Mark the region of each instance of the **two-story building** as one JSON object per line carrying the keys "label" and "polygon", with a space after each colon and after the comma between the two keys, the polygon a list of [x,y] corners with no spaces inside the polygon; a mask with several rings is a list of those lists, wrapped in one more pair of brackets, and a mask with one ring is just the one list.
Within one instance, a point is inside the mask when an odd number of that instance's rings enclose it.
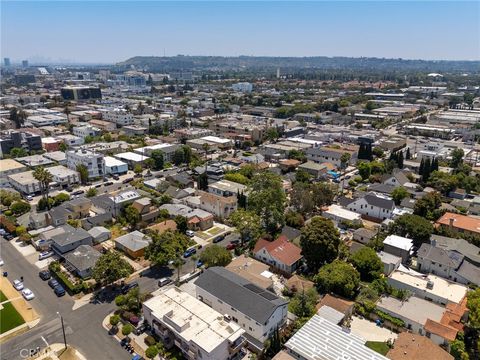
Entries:
{"label": "two-story building", "polygon": [[274,269],[287,274],[291,274],[297,270],[301,266],[303,257],[301,253],[302,249],[287,240],[285,236],[281,235],[275,241],[268,241],[264,239],[258,240],[253,251],[255,258],[269,265]]}
{"label": "two-story building", "polygon": [[264,343],[273,333],[275,329],[280,328],[285,324],[287,316],[287,308],[288,302],[269,291],[259,287],[242,277],[222,267],[211,267],[204,271],[195,282],[196,288],[196,297],[203,302],[222,314],[226,314],[231,320],[245,330],[247,340],[251,349],[257,352],[261,351],[264,347]]}
{"label": "two-story building", "polygon": [[350,210],[360,214],[368,218],[374,219],[382,221],[386,219],[390,219],[393,215],[393,212],[395,208],[395,204],[393,200],[389,198],[373,192],[369,192],[362,197],[351,201],[346,207]]}

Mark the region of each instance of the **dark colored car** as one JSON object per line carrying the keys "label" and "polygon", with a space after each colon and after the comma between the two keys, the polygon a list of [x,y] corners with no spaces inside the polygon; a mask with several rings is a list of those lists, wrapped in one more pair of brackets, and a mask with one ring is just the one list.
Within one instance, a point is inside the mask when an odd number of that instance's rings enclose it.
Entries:
{"label": "dark colored car", "polygon": [[121,178],[119,176],[115,174],[114,176],[113,174],[112,178],[115,180],[119,180]]}
{"label": "dark colored car", "polygon": [[233,243],[229,243],[226,247],[227,250],[232,250],[236,248],[237,246],[237,245]]}
{"label": "dark colored car", "polygon": [[125,184],[130,182],[134,180],[134,178],[127,178],[123,180],[122,183]]}
{"label": "dark colored car", "polygon": [[15,237],[11,234],[7,233],[8,234],[4,235],[4,238],[9,241],[13,239]]}
{"label": "dark colored car", "polygon": [[66,295],[64,294],[66,293],[64,288],[60,285],[59,285],[54,288],[54,291],[58,298],[59,297]]}
{"label": "dark colored car", "polygon": [[126,284],[121,287],[121,293],[123,294],[127,294],[130,290],[139,286],[138,283],[134,282],[132,283]]}
{"label": "dark colored car", "polygon": [[86,192],[83,190],[78,190],[73,192],[72,191],[72,195],[80,195]]}
{"label": "dark colored car", "polygon": [[56,279],[52,279],[48,281],[48,285],[53,289],[60,285],[58,281]]}
{"label": "dark colored car", "polygon": [[43,280],[45,281],[51,279],[51,275],[49,271],[48,270],[44,270],[39,272],[39,277]]}
{"label": "dark colored car", "polygon": [[217,243],[225,239],[225,236],[223,235],[219,236],[218,236],[213,239],[213,243]]}
{"label": "dark colored car", "polygon": [[150,329],[150,327],[148,323],[144,322],[136,328],[134,330],[134,334],[137,335],[137,336]]}
{"label": "dark colored car", "polygon": [[184,258],[187,258],[191,256],[196,253],[196,249],[195,248],[191,248],[191,249],[186,250],[184,254],[183,255]]}
{"label": "dark colored car", "polygon": [[109,181],[107,182],[106,182],[102,185],[107,186],[113,185],[113,182]]}

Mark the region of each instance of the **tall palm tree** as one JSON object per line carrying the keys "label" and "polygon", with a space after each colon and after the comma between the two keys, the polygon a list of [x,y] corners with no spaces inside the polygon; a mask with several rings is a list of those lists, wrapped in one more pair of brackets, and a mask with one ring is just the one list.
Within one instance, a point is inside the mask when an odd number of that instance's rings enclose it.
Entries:
{"label": "tall palm tree", "polygon": [[48,208],[49,208],[48,198],[49,192],[49,185],[53,180],[53,176],[48,170],[43,167],[38,167],[34,170],[33,175],[33,176],[38,182],[39,180],[41,191],[43,196],[46,201]]}
{"label": "tall palm tree", "polygon": [[177,286],[179,285],[180,279],[180,273],[183,263],[182,259],[179,256],[178,258],[174,260],[173,265],[174,268],[177,269]]}

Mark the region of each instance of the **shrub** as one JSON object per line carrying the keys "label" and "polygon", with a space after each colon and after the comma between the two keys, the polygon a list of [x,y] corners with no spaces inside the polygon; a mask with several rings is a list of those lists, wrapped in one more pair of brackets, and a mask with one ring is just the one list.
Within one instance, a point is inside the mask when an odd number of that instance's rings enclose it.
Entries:
{"label": "shrub", "polygon": [[12,215],[12,211],[11,210],[7,210],[4,212],[5,216],[11,216]]}
{"label": "shrub", "polygon": [[110,324],[110,325],[114,326],[118,325],[118,324],[120,321],[120,316],[118,315],[112,315],[109,320]]}
{"label": "shrub", "polygon": [[10,209],[14,215],[18,216],[30,211],[31,207],[30,204],[27,203],[22,201],[17,201],[11,205]]}
{"label": "shrub", "polygon": [[126,300],[127,300],[125,296],[123,295],[117,295],[119,296],[115,297],[115,302],[116,306],[120,307],[126,304]]}
{"label": "shrub", "polygon": [[146,345],[150,346],[154,346],[156,343],[156,341],[154,337],[149,335],[146,337],[145,337],[144,341]]}
{"label": "shrub", "polygon": [[122,328],[122,334],[126,336],[130,334],[133,330],[133,326],[130,324],[125,324]]}
{"label": "shrub", "polygon": [[135,314],[131,312],[127,311],[126,311],[122,313],[122,316],[121,314],[123,320],[128,321],[134,316],[135,316]]}
{"label": "shrub", "polygon": [[152,359],[156,356],[158,355],[158,349],[155,345],[151,345],[153,346],[150,346],[146,349],[145,354],[147,358]]}
{"label": "shrub", "polygon": [[137,316],[133,316],[129,318],[129,322],[135,326],[137,326],[140,320]]}

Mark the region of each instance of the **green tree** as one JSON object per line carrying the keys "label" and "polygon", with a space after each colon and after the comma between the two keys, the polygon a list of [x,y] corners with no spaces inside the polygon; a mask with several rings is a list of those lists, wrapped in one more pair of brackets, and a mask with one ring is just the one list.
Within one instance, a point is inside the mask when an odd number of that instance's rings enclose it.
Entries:
{"label": "green tree", "polygon": [[295,210],[304,215],[307,215],[313,212],[315,208],[315,203],[312,192],[312,186],[308,184],[301,182],[295,182],[293,185],[292,190],[290,194],[290,204]]}
{"label": "green tree", "polygon": [[135,165],[133,170],[135,174],[141,174],[143,170],[142,165],[138,164]]}
{"label": "green tree", "polygon": [[450,165],[450,167],[451,167],[455,169],[459,167],[463,162],[464,153],[463,149],[459,148],[455,149],[450,153],[451,158]]}
{"label": "green tree", "polygon": [[274,141],[278,140],[279,136],[280,136],[278,131],[275,127],[271,127],[269,128],[268,128],[265,134],[265,138],[270,141]]}
{"label": "green tree", "polygon": [[365,162],[361,161],[363,162],[359,162],[357,166],[358,168],[359,174],[362,178],[362,180],[368,180],[371,174],[371,168],[369,164],[370,163]]}
{"label": "green tree", "polygon": [[18,108],[14,107],[10,110],[9,116],[10,120],[15,124],[15,128],[18,129],[22,127],[24,123],[27,118],[27,116],[26,112],[21,109],[19,110]]}
{"label": "green tree", "polygon": [[262,233],[261,218],[254,212],[241,209],[238,209],[230,215],[228,219],[229,223],[234,226],[236,230],[240,235],[242,243],[248,242],[255,243]]}
{"label": "green tree", "polygon": [[10,151],[10,156],[13,158],[18,158],[28,156],[28,151],[23,148],[12,148]]}
{"label": "green tree", "polygon": [[179,149],[176,149],[172,157],[172,159],[173,163],[177,166],[183,163],[184,161],[184,152],[182,148],[177,148]]}
{"label": "green tree", "polygon": [[356,291],[360,283],[360,277],[359,273],[351,264],[337,259],[321,268],[318,273],[314,278],[315,283],[321,292],[327,293],[332,292],[338,295],[349,298],[353,298]]}
{"label": "green tree", "polygon": [[167,265],[169,261],[177,258],[179,254],[183,254],[189,245],[189,238],[181,233],[168,230],[161,234],[152,234],[152,241],[145,250],[145,257],[153,263],[163,266]]}
{"label": "green tree", "polygon": [[115,326],[117,326],[120,321],[120,316],[118,315],[112,315],[111,317],[110,315],[109,321],[110,325]]}
{"label": "green tree", "polygon": [[83,164],[78,164],[76,167],[76,171],[79,173],[80,179],[81,184],[85,185],[88,181],[89,177],[88,168]]}
{"label": "green tree", "polygon": [[311,175],[306,171],[302,169],[297,169],[295,173],[295,181],[298,182],[305,183],[309,183],[311,179]]}
{"label": "green tree", "polygon": [[337,257],[340,241],[339,233],[331,220],[318,216],[312,218],[310,222],[303,228],[300,239],[300,243],[304,257],[310,270],[314,272],[316,271],[324,264],[332,261]]}
{"label": "green tree", "polygon": [[229,173],[225,174],[224,179],[227,180],[235,182],[241,184],[246,185],[249,183],[249,179],[240,173],[238,172],[234,172],[236,173]]}
{"label": "green tree", "polygon": [[12,204],[10,208],[11,212],[16,216],[19,216],[26,213],[30,211],[31,207],[29,203],[22,201],[17,201]]}
{"label": "green tree", "polygon": [[298,289],[298,290],[290,301],[288,306],[288,310],[296,316],[300,318],[310,318],[315,314],[316,310],[316,306],[319,296],[315,288],[312,288],[306,291]]}
{"label": "green tree", "polygon": [[458,185],[458,178],[454,175],[439,171],[434,171],[430,174],[429,172],[427,185],[432,187],[446,196],[451,191],[455,189]]}
{"label": "green tree", "polygon": [[288,211],[286,214],[285,218],[286,222],[286,225],[299,229],[304,226],[305,221],[304,217],[300,213],[293,211]]}
{"label": "green tree", "polygon": [[133,330],[133,326],[130,324],[128,323],[122,326],[122,333],[124,336],[128,336]]}
{"label": "green tree", "polygon": [[92,276],[97,283],[104,285],[108,285],[118,280],[126,277],[130,275],[133,271],[132,266],[125,260],[121,256],[118,252],[110,250],[101,255],[97,261],[92,271]]}
{"label": "green tree", "polygon": [[200,260],[204,263],[206,267],[221,266],[223,267],[227,265],[231,262],[232,258],[231,252],[224,247],[214,244],[210,246],[206,247],[204,251],[200,254]]}
{"label": "green tree", "polygon": [[186,217],[179,215],[177,215],[174,219],[175,222],[177,226],[177,230],[182,234],[186,234],[186,232],[188,229],[188,221]]}
{"label": "green tree", "polygon": [[57,206],[65,202],[70,200],[70,195],[66,193],[62,192],[58,194],[53,198],[53,206]]}
{"label": "green tree", "polygon": [[351,157],[352,156],[348,153],[343,153],[341,156],[340,160],[341,164],[341,169],[345,170],[347,167]]}
{"label": "green tree", "polygon": [[290,150],[287,155],[288,159],[292,159],[297,160],[301,162],[305,162],[307,160],[306,156],[304,152],[299,150],[293,149],[294,150]]}
{"label": "green tree", "polygon": [[98,191],[96,188],[92,187],[87,190],[86,195],[87,198],[94,197],[97,195]]}
{"label": "green tree", "polygon": [[68,150],[68,146],[64,143],[63,142],[59,144],[59,150],[63,152],[66,152]]}
{"label": "green tree", "polygon": [[440,193],[436,192],[431,192],[426,194],[420,199],[415,202],[414,209],[414,214],[425,218],[429,220],[436,220],[442,215],[442,210],[440,209],[442,202]]}
{"label": "green tree", "polygon": [[134,206],[130,204],[124,208],[124,213],[126,221],[128,222],[131,228],[131,229],[135,229],[141,219],[140,213],[139,212]]}
{"label": "green tree", "polygon": [[200,190],[206,191],[208,188],[208,176],[206,172],[205,172],[197,176],[197,188]]}
{"label": "green tree", "polygon": [[394,189],[391,194],[392,198],[397,206],[398,205],[399,205],[403,199],[408,197],[409,195],[408,191],[403,186],[399,186]]}
{"label": "green tree", "polygon": [[262,224],[268,232],[275,232],[284,225],[284,213],[286,202],[286,196],[283,187],[281,178],[277,175],[270,172],[255,174],[249,187],[248,209],[254,212],[262,218]]}
{"label": "green tree", "polygon": [[41,191],[43,196],[47,202],[47,206],[50,207],[48,202],[49,196],[48,198],[49,192],[49,185],[53,180],[53,176],[48,170],[41,166],[34,169],[33,175],[34,179],[38,181],[40,185]]}
{"label": "green tree", "polygon": [[151,359],[155,358],[158,354],[159,353],[158,349],[156,345],[152,345],[147,348],[145,352],[145,356],[150,359]]}
{"label": "green tree", "polygon": [[160,150],[153,150],[150,157],[154,160],[154,168],[155,170],[159,170],[163,169],[164,165],[164,153]]}
{"label": "green tree", "polygon": [[363,247],[350,256],[350,261],[359,272],[362,280],[367,281],[371,281],[377,278],[381,275],[383,269],[383,265],[381,261],[376,252],[371,248],[367,247]]}
{"label": "green tree", "polygon": [[397,235],[407,237],[412,239],[417,247],[424,243],[428,242],[433,231],[433,226],[430,221],[427,220],[420,216],[411,214],[405,214],[395,219],[396,220],[389,226],[389,233]]}

